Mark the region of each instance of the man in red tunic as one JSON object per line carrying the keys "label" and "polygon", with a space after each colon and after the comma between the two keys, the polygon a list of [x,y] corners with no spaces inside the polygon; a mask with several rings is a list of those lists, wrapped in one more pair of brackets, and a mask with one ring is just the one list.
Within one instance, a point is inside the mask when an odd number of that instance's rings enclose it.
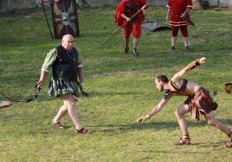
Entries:
{"label": "man in red tunic", "polygon": [[171,48],[171,50],[175,50],[175,45],[178,33],[179,28],[180,28],[182,35],[183,40],[186,51],[189,51],[188,42],[188,30],[187,28],[189,23],[188,22],[185,18],[190,19],[189,12],[192,8],[192,0],[168,0],[167,8],[168,8],[166,19],[166,21],[169,21],[169,24],[172,28]]}
{"label": "man in red tunic", "polygon": [[[146,1],[147,0],[122,0],[119,4],[116,11],[115,16],[115,22],[118,26],[123,27],[124,31],[125,50],[125,54],[127,54],[129,50],[129,38],[132,32],[134,37],[133,42],[133,46],[132,53],[135,55],[139,55],[137,52],[138,40],[140,36],[141,32],[141,23],[145,20],[144,15],[142,11],[132,18],[131,17],[139,11],[143,6],[147,4]],[[148,7],[146,7],[146,9],[149,16],[149,14]],[[126,24],[126,25],[123,24],[127,23]]]}

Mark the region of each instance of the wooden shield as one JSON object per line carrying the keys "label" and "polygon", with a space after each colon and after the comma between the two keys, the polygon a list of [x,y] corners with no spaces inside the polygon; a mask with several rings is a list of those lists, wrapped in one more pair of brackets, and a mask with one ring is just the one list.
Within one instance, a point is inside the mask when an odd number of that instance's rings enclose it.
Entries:
{"label": "wooden shield", "polygon": [[63,37],[63,35],[70,34],[75,37],[79,37],[79,26],[77,12],[76,5],[76,1],[74,0],[52,0],[51,3],[52,16],[53,20],[54,34],[56,39],[59,39]]}

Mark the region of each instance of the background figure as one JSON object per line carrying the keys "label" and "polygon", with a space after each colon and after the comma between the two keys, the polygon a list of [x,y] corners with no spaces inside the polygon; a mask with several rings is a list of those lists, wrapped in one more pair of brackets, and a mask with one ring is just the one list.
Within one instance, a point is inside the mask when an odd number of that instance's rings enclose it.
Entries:
{"label": "background figure", "polygon": [[178,123],[182,133],[182,137],[179,141],[174,144],[178,145],[182,145],[191,144],[190,141],[187,122],[185,118],[185,113],[191,112],[192,118],[196,120],[200,120],[200,114],[204,115],[209,125],[214,126],[221,131],[227,135],[229,139],[225,146],[226,147],[232,147],[232,133],[230,129],[223,123],[214,118],[214,112],[217,108],[218,104],[214,102],[209,93],[209,91],[204,88],[196,83],[187,80],[183,78],[186,73],[191,70],[198,66],[206,61],[205,56],[199,59],[192,62],[180,71],[173,76],[170,80],[164,75],[158,75],[155,79],[156,88],[160,91],[164,91],[164,96],[162,100],[157,104],[149,114],[144,117],[139,118],[137,121],[139,123],[143,122],[150,118],[156,114],[161,111],[161,110],[168,102],[171,97],[176,96],[188,96],[185,102],[178,107],[175,113],[177,118]]}
{"label": "background figure", "polygon": [[[133,45],[132,54],[136,55],[138,56],[139,54],[137,52],[138,40],[140,36],[141,32],[141,24],[144,20],[145,18],[143,12],[144,11],[139,12],[135,17],[131,19],[132,16],[140,10],[143,6],[147,4],[146,1],[147,0],[122,0],[119,4],[116,11],[115,18],[115,22],[119,27],[123,26],[124,32],[125,50],[125,54],[128,54],[129,50],[129,39],[132,32],[134,37],[133,40]],[[149,13],[148,8],[146,5],[146,10],[149,17]],[[128,23],[124,26],[122,25],[126,23]]]}
{"label": "background figure", "polygon": [[76,102],[78,101],[77,94],[77,87],[78,89],[77,80],[77,76],[81,84],[83,81],[82,67],[80,58],[76,48],[73,47],[74,39],[72,35],[67,34],[63,36],[61,44],[56,47],[49,52],[46,57],[42,67],[41,72],[40,78],[37,84],[41,89],[43,83],[48,72],[51,67],[52,69],[52,76],[49,85],[49,92],[51,96],[55,96],[63,100],[63,104],[54,118],[51,123],[53,126],[59,129],[64,129],[60,122],[61,118],[67,113],[68,113],[71,119],[74,124],[76,132],[85,134],[90,133],[88,130],[81,126],[78,116],[76,112]]}
{"label": "background figure", "polygon": [[188,42],[188,21],[184,18],[190,19],[189,12],[192,8],[192,0],[168,0],[167,8],[168,8],[166,19],[166,21],[169,21],[169,24],[172,28],[171,46],[171,50],[175,50],[175,48],[178,32],[179,28],[181,30],[182,36],[184,42],[185,50],[188,51],[189,51]]}

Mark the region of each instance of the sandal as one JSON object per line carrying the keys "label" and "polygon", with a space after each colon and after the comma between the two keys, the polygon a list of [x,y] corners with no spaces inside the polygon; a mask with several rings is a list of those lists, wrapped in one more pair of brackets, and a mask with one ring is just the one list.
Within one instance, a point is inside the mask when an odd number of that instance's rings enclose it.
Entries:
{"label": "sandal", "polygon": [[125,54],[128,54],[129,48],[127,45],[125,48]]}
{"label": "sandal", "polygon": [[51,124],[53,126],[58,129],[64,129],[64,126],[60,124],[62,123],[58,122],[56,123],[52,121]]}
{"label": "sandal", "polygon": [[190,138],[188,137],[186,138],[180,138],[180,140],[179,141],[174,143],[176,145],[191,145]]}
{"label": "sandal", "polygon": [[92,133],[88,130],[84,128],[82,128],[78,130],[76,128],[75,132],[77,133],[84,134],[88,134]]}
{"label": "sandal", "polygon": [[228,141],[224,146],[228,148],[232,148],[232,138],[228,140]]}
{"label": "sandal", "polygon": [[139,56],[139,54],[136,49],[137,48],[133,48],[132,53],[134,55]]}
{"label": "sandal", "polygon": [[175,46],[171,46],[171,51],[175,50]]}

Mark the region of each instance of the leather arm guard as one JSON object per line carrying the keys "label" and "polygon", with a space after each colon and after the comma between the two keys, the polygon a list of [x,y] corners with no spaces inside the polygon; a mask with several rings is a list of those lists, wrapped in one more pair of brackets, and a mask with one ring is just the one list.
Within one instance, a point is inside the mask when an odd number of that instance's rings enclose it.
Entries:
{"label": "leather arm guard", "polygon": [[195,68],[195,67],[200,65],[199,61],[198,60],[198,59],[190,63],[185,67],[190,70],[191,70]]}

